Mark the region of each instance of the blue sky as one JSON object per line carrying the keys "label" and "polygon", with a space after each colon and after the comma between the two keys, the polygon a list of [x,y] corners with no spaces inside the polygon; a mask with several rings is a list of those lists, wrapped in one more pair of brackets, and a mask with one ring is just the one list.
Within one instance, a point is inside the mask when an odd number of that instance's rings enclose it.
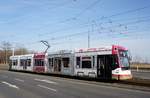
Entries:
{"label": "blue sky", "polygon": [[149,43],[150,41],[150,0],[0,0],[0,42],[7,41],[11,43],[16,47],[23,46],[31,50],[40,51],[44,50],[46,48],[38,41],[43,40],[47,40],[51,45],[50,51],[54,51],[62,49],[66,49],[85,48],[87,47],[87,37],[89,31],[90,37],[90,47],[100,47],[106,45],[118,44],[127,47],[131,52],[133,56],[140,56],[145,59],[150,61],[150,51],[149,53],[150,47]]}

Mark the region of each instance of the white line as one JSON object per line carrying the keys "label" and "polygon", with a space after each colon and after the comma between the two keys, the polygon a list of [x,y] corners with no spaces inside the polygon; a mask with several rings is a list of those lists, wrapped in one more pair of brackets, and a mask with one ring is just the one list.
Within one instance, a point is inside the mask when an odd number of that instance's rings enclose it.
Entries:
{"label": "white line", "polygon": [[18,87],[17,86],[4,81],[1,83],[8,85],[10,87],[18,89],[20,88]]}
{"label": "white line", "polygon": [[38,79],[34,79],[34,80],[47,83],[52,84],[59,84],[53,81],[47,80]]}
{"label": "white line", "polygon": [[52,88],[47,87],[42,85],[36,85],[42,88],[44,88],[52,91],[57,92],[57,90]]}
{"label": "white line", "polygon": [[14,79],[21,82],[24,82],[24,80],[17,78]]}

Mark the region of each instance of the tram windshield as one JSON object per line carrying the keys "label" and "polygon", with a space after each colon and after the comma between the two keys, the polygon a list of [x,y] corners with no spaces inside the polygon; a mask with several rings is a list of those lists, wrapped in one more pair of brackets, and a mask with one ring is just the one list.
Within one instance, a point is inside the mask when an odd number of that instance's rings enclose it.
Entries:
{"label": "tram windshield", "polygon": [[119,55],[122,67],[127,68],[129,68],[130,64],[129,63],[129,58],[128,51],[123,50],[119,50]]}

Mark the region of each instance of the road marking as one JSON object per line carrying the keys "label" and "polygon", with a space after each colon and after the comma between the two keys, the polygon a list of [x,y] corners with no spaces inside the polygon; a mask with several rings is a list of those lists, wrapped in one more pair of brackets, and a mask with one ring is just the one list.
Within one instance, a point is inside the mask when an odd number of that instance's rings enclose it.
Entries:
{"label": "road marking", "polygon": [[47,83],[52,84],[59,84],[53,81],[47,80],[38,79],[34,79],[34,80]]}
{"label": "road marking", "polygon": [[18,87],[17,86],[4,81],[2,81],[2,83],[8,85],[10,87],[18,89],[20,88]]}
{"label": "road marking", "polygon": [[44,88],[52,91],[57,92],[57,90],[52,88],[47,87],[42,85],[36,85],[42,88]]}
{"label": "road marking", "polygon": [[14,79],[21,82],[24,82],[24,80],[17,78]]}

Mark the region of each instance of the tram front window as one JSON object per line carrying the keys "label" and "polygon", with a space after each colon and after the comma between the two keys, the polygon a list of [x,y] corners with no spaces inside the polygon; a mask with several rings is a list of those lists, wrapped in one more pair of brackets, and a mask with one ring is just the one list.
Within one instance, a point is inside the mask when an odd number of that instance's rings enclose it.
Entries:
{"label": "tram front window", "polygon": [[129,69],[130,65],[129,62],[128,51],[119,51],[120,61],[123,69]]}

